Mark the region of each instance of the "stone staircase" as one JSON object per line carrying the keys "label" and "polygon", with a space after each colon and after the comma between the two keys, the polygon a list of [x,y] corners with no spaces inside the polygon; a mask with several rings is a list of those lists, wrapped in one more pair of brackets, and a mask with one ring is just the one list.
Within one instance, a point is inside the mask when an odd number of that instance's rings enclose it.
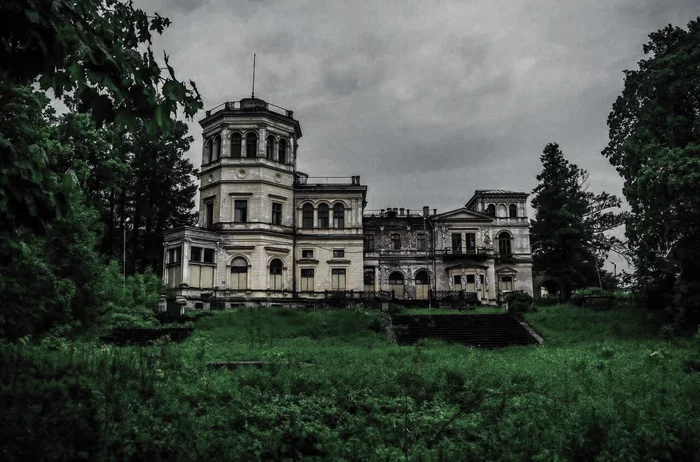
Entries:
{"label": "stone staircase", "polygon": [[411,344],[421,339],[432,339],[458,343],[483,348],[497,348],[518,345],[530,345],[539,344],[541,339],[513,317],[507,314],[457,315],[392,315],[393,328],[398,344]]}

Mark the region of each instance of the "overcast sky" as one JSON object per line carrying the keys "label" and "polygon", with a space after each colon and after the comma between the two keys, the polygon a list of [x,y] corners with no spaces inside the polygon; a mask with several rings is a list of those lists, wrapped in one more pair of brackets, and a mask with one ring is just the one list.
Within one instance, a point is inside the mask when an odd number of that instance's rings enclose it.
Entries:
{"label": "overcast sky", "polygon": [[[140,8],[169,17],[173,24],[155,44],[156,50],[166,49],[180,79],[193,79],[201,90],[205,108],[251,96],[252,53],[257,53],[256,97],[294,111],[304,133],[298,152],[298,169],[312,176],[359,176],[369,187],[368,208],[405,207],[417,210],[425,204],[443,211],[464,205],[476,189],[496,188],[531,192],[541,167],[539,159],[546,142],[558,141],[566,157],[591,172],[591,188],[621,195],[622,180],[600,153],[607,142],[606,118],[623,85],[623,70],[637,67],[648,34],[670,24],[684,26],[700,13],[699,0],[499,1],[327,1],[136,0]],[[199,168],[202,141],[199,124],[192,122],[189,127],[196,140],[189,155]]]}

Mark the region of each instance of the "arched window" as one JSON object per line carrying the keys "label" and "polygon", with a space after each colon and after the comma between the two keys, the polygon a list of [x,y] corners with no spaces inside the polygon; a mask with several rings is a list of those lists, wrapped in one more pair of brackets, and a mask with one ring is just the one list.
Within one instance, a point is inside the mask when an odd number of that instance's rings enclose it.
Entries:
{"label": "arched window", "polygon": [[398,272],[394,272],[389,275],[389,290],[393,290],[395,298],[404,299],[404,278],[402,274]]}
{"label": "arched window", "polygon": [[508,256],[512,255],[512,246],[511,244],[512,238],[510,234],[504,231],[498,235],[499,249],[499,254],[503,256]]}
{"label": "arched window", "polygon": [[318,227],[324,229],[329,228],[329,205],[321,203],[318,207]]}
{"label": "arched window", "polygon": [[494,204],[489,204],[486,210],[487,215],[489,215],[493,217],[495,217],[496,213],[496,209]]}
{"label": "arched window", "polygon": [[505,205],[503,204],[499,204],[497,211],[497,216],[500,217],[507,217],[507,209]]}
{"label": "arched window", "polygon": [[308,203],[303,206],[302,211],[302,228],[308,229],[312,229],[314,220],[313,206]]}
{"label": "arched window", "polygon": [[281,139],[279,143],[279,154],[278,159],[280,163],[287,163],[287,143],[286,139]]}
{"label": "arched window", "polygon": [[283,288],[282,274],[283,266],[282,261],[278,259],[275,259],[271,261],[269,270],[270,274],[270,288],[273,290],[282,290]]}
{"label": "arched window", "polygon": [[211,162],[213,158],[213,141],[211,138],[207,140],[205,147],[205,152],[203,162],[203,164],[207,164]]}
{"label": "arched window", "polygon": [[510,218],[514,218],[517,217],[517,208],[516,204],[510,204],[509,207],[509,216]]}
{"label": "arched window", "polygon": [[266,158],[269,160],[273,160],[274,147],[274,143],[275,139],[272,135],[267,137],[266,146]]}
{"label": "arched window", "polygon": [[221,155],[221,138],[218,134],[214,139],[213,148],[213,154],[211,160],[214,161],[219,159]]}
{"label": "arched window", "polygon": [[237,158],[241,158],[241,152],[242,138],[239,133],[233,133],[231,137],[231,157]]}
{"label": "arched window", "polygon": [[232,261],[229,288],[233,290],[244,290],[248,289],[247,281],[248,265],[246,260],[241,257],[237,257]]}
{"label": "arched window", "polygon": [[258,147],[257,144],[258,140],[257,135],[253,133],[249,133],[246,137],[246,157],[251,158],[257,157],[257,151]]}
{"label": "arched window", "polygon": [[428,300],[428,293],[430,285],[429,274],[425,271],[420,271],[415,275],[416,293],[416,299],[421,300]]}
{"label": "arched window", "polygon": [[338,203],[333,206],[333,227],[339,229],[344,229],[344,209],[345,211],[343,204]]}

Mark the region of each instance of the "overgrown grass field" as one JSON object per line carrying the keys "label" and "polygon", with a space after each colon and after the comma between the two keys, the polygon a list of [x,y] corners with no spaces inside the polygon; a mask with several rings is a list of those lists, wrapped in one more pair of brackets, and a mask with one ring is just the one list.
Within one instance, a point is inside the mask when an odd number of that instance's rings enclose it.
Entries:
{"label": "overgrown grass field", "polygon": [[[657,322],[646,312],[632,309],[598,312],[570,306],[550,306],[526,316],[547,341],[543,346],[485,350],[426,341],[415,346],[399,346],[387,343],[382,315],[371,311],[300,311],[260,308],[220,312],[197,320],[195,334],[179,346],[164,342],[148,348],[98,346],[90,343],[5,346],[1,347],[2,459],[27,461],[27,455],[40,453],[43,459],[222,460],[297,459],[360,460],[700,460],[700,373],[683,370],[683,361],[700,356],[698,339],[662,337]],[[271,363],[263,368],[241,367],[233,371],[206,367],[208,361],[265,360]]]}

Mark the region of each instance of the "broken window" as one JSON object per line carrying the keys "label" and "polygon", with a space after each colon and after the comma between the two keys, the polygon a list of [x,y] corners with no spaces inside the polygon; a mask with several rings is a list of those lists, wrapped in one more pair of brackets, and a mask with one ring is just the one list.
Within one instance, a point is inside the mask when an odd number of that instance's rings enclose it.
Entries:
{"label": "broken window", "polygon": [[417,238],[417,251],[426,251],[426,234],[424,233],[418,233]]}

